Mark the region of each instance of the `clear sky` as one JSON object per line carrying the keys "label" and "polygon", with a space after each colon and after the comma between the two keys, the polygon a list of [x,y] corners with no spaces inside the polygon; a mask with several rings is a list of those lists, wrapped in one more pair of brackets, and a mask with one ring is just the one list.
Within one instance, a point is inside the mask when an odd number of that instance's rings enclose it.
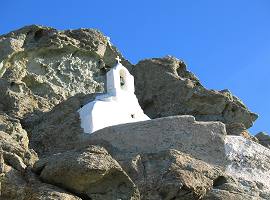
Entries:
{"label": "clear sky", "polygon": [[270,63],[270,0],[155,0],[138,0],[134,1],[114,0],[72,0],[48,0],[44,1],[30,0],[2,0],[0,16],[0,34],[6,33],[26,25],[35,24],[50,26],[59,29],[96,28],[111,38],[112,43],[116,45],[126,58],[135,64],[141,59],[171,55],[184,60],[188,65],[188,69],[197,75],[205,87],[218,90],[227,88],[240,98],[254,112],[261,115],[250,130],[253,134],[262,131],[270,132],[270,91],[269,87]]}

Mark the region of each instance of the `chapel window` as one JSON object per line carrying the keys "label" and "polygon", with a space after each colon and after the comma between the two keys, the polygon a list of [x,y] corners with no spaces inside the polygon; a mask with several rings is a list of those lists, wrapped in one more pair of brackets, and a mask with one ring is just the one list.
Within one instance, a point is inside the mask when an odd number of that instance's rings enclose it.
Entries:
{"label": "chapel window", "polygon": [[126,75],[126,74],[125,70],[121,69],[119,73],[120,79],[120,88],[124,90],[127,90]]}
{"label": "chapel window", "polygon": [[120,86],[122,89],[125,84],[125,81],[123,77],[123,76],[120,75]]}

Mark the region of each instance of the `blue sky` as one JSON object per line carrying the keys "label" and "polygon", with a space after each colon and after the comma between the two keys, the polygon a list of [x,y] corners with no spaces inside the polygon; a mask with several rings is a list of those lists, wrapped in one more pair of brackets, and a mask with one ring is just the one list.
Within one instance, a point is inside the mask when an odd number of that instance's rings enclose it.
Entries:
{"label": "blue sky", "polygon": [[116,0],[112,1],[84,0],[71,1],[57,0],[36,1],[30,0],[26,1],[18,0],[2,0],[0,16],[0,34],[6,33],[26,25],[37,24],[49,26],[59,29],[96,28],[111,38],[112,43],[118,47],[125,57],[135,64],[141,59],[171,55],[184,60],[188,65],[188,69],[197,75],[205,87],[218,90],[227,88],[240,98],[254,112],[261,116],[250,130],[253,134],[262,131],[270,132],[270,108],[269,104],[270,100],[269,80],[270,70],[270,0],[225,0],[221,1],[213,0],[142,0],[132,1]]}

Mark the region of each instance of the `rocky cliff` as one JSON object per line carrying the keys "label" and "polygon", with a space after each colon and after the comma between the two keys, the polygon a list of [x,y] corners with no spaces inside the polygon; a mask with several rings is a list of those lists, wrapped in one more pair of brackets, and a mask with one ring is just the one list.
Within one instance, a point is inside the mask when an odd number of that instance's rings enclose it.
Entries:
{"label": "rocky cliff", "polygon": [[[85,29],[58,31],[52,28],[39,26],[29,26],[0,36],[0,162],[1,200],[43,200],[47,199],[56,200],[105,200],[138,200],[217,199],[239,200],[243,199],[270,199],[270,162],[269,135],[261,133],[255,137],[249,134],[248,129],[259,116],[252,112],[228,90],[217,91],[204,88],[197,77],[189,71],[183,61],[170,56],[143,60],[135,65],[130,64],[100,31],[91,29]],[[153,120],[107,127],[90,135],[84,133],[80,126],[80,119],[77,111],[80,107],[93,99],[97,93],[104,92],[105,74],[114,65],[116,56],[122,57],[122,63],[128,68],[135,78],[136,94],[144,111]]]}

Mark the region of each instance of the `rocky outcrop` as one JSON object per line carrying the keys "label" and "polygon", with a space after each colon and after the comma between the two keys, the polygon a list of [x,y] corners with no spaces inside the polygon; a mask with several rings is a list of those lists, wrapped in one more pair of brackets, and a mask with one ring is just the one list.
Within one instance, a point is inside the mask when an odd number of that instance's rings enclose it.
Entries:
{"label": "rocky outcrop", "polygon": [[[166,199],[165,197],[173,197],[181,199],[194,199],[199,198],[212,199],[216,198],[247,199],[251,199],[258,198],[267,199],[270,191],[267,187],[268,184],[262,176],[267,176],[269,169],[261,166],[269,166],[269,154],[264,147],[241,136],[226,136],[225,125],[220,122],[198,122],[191,116],[178,116],[156,119],[148,121],[126,124],[104,128],[90,135],[84,134],[79,125],[74,126],[77,122],[77,117],[68,117],[74,115],[81,102],[85,101],[83,96],[77,95],[60,104],[50,112],[43,115],[42,120],[35,124],[36,129],[31,130],[32,134],[41,135],[43,136],[36,139],[36,143],[46,145],[45,151],[42,151],[41,155],[50,155],[63,152],[86,147],[91,144],[100,145],[106,148],[109,152],[119,163],[139,189],[140,194],[142,199]],[[56,113],[64,113],[70,123],[64,123],[57,120],[63,118]],[[183,161],[182,164],[176,164],[176,160]],[[46,125],[53,128],[47,130],[46,131]],[[48,138],[52,138],[56,143],[48,140]],[[72,139],[72,143],[68,143],[68,139]],[[252,170],[254,177],[249,174]],[[54,144],[59,143],[59,148]],[[198,184],[202,187],[199,191]],[[204,170],[199,167],[205,166]],[[65,141],[63,146],[61,140]],[[86,98],[92,98],[91,95]],[[256,156],[260,153],[260,157]],[[57,125],[60,122],[61,126]]]}
{"label": "rocky outcrop", "polygon": [[248,110],[246,106],[236,97],[231,94],[228,90],[219,91],[209,90],[204,88],[196,77],[190,72],[186,70],[186,66],[183,61],[177,59],[172,57],[166,57],[162,58],[154,58],[141,61],[131,70],[135,78],[136,94],[144,111],[150,118],[154,118],[178,115],[191,115],[195,116],[196,120],[203,121],[220,121],[226,124],[235,123],[242,123],[247,128],[251,127],[258,116]]}
{"label": "rocky outcrop", "polygon": [[57,187],[41,182],[35,174],[34,174],[28,169],[23,173],[18,171],[7,165],[5,165],[4,170],[1,177],[1,200],[29,200],[27,199],[36,200],[81,200],[81,198],[77,197],[66,191]]}
{"label": "rocky outcrop", "polygon": [[248,139],[253,141],[258,142],[258,139],[250,134],[249,132],[246,128],[244,124],[240,123],[229,123],[231,124],[226,124],[226,130],[228,135],[234,135],[241,136]]}
{"label": "rocky outcrop", "polygon": [[0,131],[2,131],[10,135],[12,139],[13,139],[23,148],[28,148],[29,141],[28,137],[27,132],[23,129],[19,120],[15,118],[13,118],[9,116],[5,113],[4,112],[0,112]]}
{"label": "rocky outcrop", "polygon": [[189,155],[176,150],[169,150],[155,153],[149,153],[138,155],[129,160],[125,160],[120,163],[125,167],[125,169],[138,186],[142,195],[142,199],[156,200],[163,199],[208,199],[222,199],[234,200],[257,199],[260,197],[256,197],[249,194],[235,178],[227,174],[219,167],[211,165],[200,160],[195,159]]}
{"label": "rocky outcrop", "polygon": [[[261,134],[254,138],[247,131],[258,116],[248,110],[244,104],[227,90],[219,91],[205,89],[191,72],[187,71],[184,62],[172,57],[158,58],[144,60],[133,66],[123,58],[118,50],[110,43],[109,39],[97,30],[85,29],[59,31],[52,28],[39,26],[28,26],[0,37],[0,199],[8,200],[13,199],[53,200],[118,199],[147,199],[152,200],[175,199],[228,199],[232,200],[247,199],[270,199],[269,180],[270,150],[253,141],[259,140],[264,146],[269,145]],[[104,91],[104,73],[115,64],[115,56],[120,56],[123,64],[135,75],[136,92],[143,109],[153,120],[108,127],[89,135],[84,133],[80,125],[80,119],[77,110],[95,97],[96,93]]]}
{"label": "rocky outcrop", "polygon": [[[179,120],[178,117],[161,118],[149,121],[116,126],[105,128],[92,134],[89,139],[104,144],[110,152],[125,168],[128,173],[138,185],[144,180],[150,181],[146,185],[142,186],[140,191],[142,195],[147,195],[153,193],[155,194],[153,199],[162,199],[159,188],[162,186],[156,185],[151,189],[147,188],[152,184],[150,178],[147,173],[147,162],[144,158],[146,155],[153,159],[153,163],[149,164],[149,168],[154,171],[149,172],[150,176],[157,178],[160,177],[155,173],[161,173],[162,178],[166,177],[168,173],[176,174],[183,170],[189,170],[185,167],[191,165],[191,161],[187,162],[189,164],[178,165],[174,169],[171,165],[158,150],[171,150],[176,151],[174,162],[178,159],[184,162],[186,158],[181,154],[186,153],[195,160],[197,159],[201,160],[200,167],[204,166],[204,162],[217,167],[216,178],[210,178],[212,185],[204,188],[205,181],[199,181],[202,174],[196,175],[196,179],[204,192],[199,192],[200,196],[207,199],[224,197],[228,196],[232,199],[266,199],[270,198],[269,178],[270,154],[269,150],[255,142],[240,136],[234,136],[226,135],[224,129],[224,125],[212,122],[198,122],[191,120],[186,116],[181,116]],[[185,172],[183,172],[174,179],[171,176],[168,183],[173,185],[172,188],[167,187],[167,193],[172,192],[174,198],[185,199],[196,199],[198,194],[194,193],[194,189],[184,187],[183,190],[173,184],[179,182],[191,187],[190,182],[197,183]],[[158,168],[166,166],[171,170],[162,177],[163,168]],[[161,181],[164,181],[159,179],[152,182],[166,184]],[[196,170],[191,167],[192,175],[195,175]],[[207,174],[212,172],[209,168]],[[181,175],[190,178],[185,179]],[[172,189],[178,188],[177,192]],[[144,171],[140,174],[138,171]],[[152,199],[148,197],[144,199]]]}
{"label": "rocky outcrop", "polygon": [[270,199],[270,150],[259,144],[250,140],[237,136],[229,136],[225,138],[225,152],[227,160],[227,164],[225,170],[226,174],[230,175],[236,178],[241,184],[244,190],[250,195],[259,198]]}
{"label": "rocky outcrop", "polygon": [[[109,143],[112,147],[107,147],[111,154],[115,156],[120,153],[120,157],[134,155],[142,153],[152,153],[171,149],[175,149],[188,154],[194,157],[215,165],[223,165],[225,156],[224,151],[224,140],[226,133],[224,124],[217,122],[198,122],[191,116],[175,116],[173,117],[162,118],[153,120],[108,127],[91,134],[88,140],[91,141],[96,141],[105,143]],[[210,141],[213,145],[209,145]]]}
{"label": "rocky outcrop", "polygon": [[267,133],[263,132],[261,132],[257,134],[254,136],[258,139],[259,143],[266,147],[270,148],[270,137]]}
{"label": "rocky outcrop", "polygon": [[86,148],[54,155],[44,159],[39,160],[34,167],[34,171],[39,174],[43,181],[65,188],[81,196],[85,196],[93,200],[133,199],[131,200],[139,199],[139,194],[134,184],[118,163],[107,153],[105,149],[95,146],[90,146]]}
{"label": "rocky outcrop", "polygon": [[[42,138],[42,135],[31,137],[30,124],[42,120],[42,116],[56,105],[68,98],[79,93],[87,94],[91,93],[102,92],[104,83],[104,75],[107,69],[114,65],[116,56],[120,56],[127,67],[131,65],[125,60],[114,46],[110,42],[108,38],[96,30],[90,29],[86,29],[59,31],[52,28],[39,26],[34,25],[0,36],[0,132],[0,142],[1,158],[3,161],[3,165],[10,167],[12,173],[6,172],[2,174],[4,177],[10,174],[20,174],[25,172],[38,158],[34,150],[29,148],[29,135],[31,144],[35,144],[35,137]],[[76,195],[70,195],[51,185],[41,186],[34,184],[29,185],[25,176],[20,176],[20,184],[17,185],[11,181],[16,181],[18,176],[12,175],[7,179],[9,184],[2,184],[2,194],[1,198],[12,199],[79,199]],[[41,153],[45,147],[32,145],[42,158],[45,156]],[[59,117],[58,124],[61,117],[63,121],[67,121],[63,115],[59,114],[53,117]],[[58,138],[58,145],[65,142]],[[30,196],[25,197],[25,193],[31,193]],[[72,135],[70,135],[68,142],[71,142]],[[76,112],[71,114],[76,117]],[[32,197],[31,190],[34,190]],[[69,127],[73,127],[71,123]]]}
{"label": "rocky outcrop", "polygon": [[125,169],[138,186],[142,195],[142,199],[156,200],[169,199],[199,199],[207,194],[213,186],[213,183],[219,178],[224,176],[221,169],[208,164],[200,160],[195,159],[189,155],[176,150],[167,150],[164,151],[153,153],[138,154],[130,160],[122,161],[122,165],[126,167]]}
{"label": "rocky outcrop", "polygon": [[[114,65],[116,56],[118,55],[123,58],[116,48],[112,46],[108,38],[98,31],[93,29],[82,29],[76,30],[58,31],[52,28],[39,26],[28,26],[5,35],[0,36],[0,93],[5,95],[0,95],[0,109],[10,115],[21,118],[28,113],[32,115],[34,111],[47,111],[67,98],[78,93],[89,93],[102,92],[104,89],[104,74],[106,70]],[[123,62],[129,67],[128,60]]]}
{"label": "rocky outcrop", "polygon": [[28,166],[32,166],[33,164],[37,159],[37,154],[33,150],[28,148],[29,143],[26,131],[23,129],[19,121],[19,120],[10,117],[4,113],[0,113],[0,149],[1,149],[4,161],[16,169],[20,171],[24,169]]}
{"label": "rocky outcrop", "polygon": [[77,111],[81,106],[85,104],[89,101],[93,100],[95,95],[90,94],[90,95],[77,94],[56,106],[49,112],[41,113],[37,116],[26,118],[24,121],[24,126],[27,127],[28,132],[31,133],[30,138],[30,146],[36,150],[39,155],[43,156],[50,155],[61,152],[74,149],[85,135],[80,125],[80,117]]}

